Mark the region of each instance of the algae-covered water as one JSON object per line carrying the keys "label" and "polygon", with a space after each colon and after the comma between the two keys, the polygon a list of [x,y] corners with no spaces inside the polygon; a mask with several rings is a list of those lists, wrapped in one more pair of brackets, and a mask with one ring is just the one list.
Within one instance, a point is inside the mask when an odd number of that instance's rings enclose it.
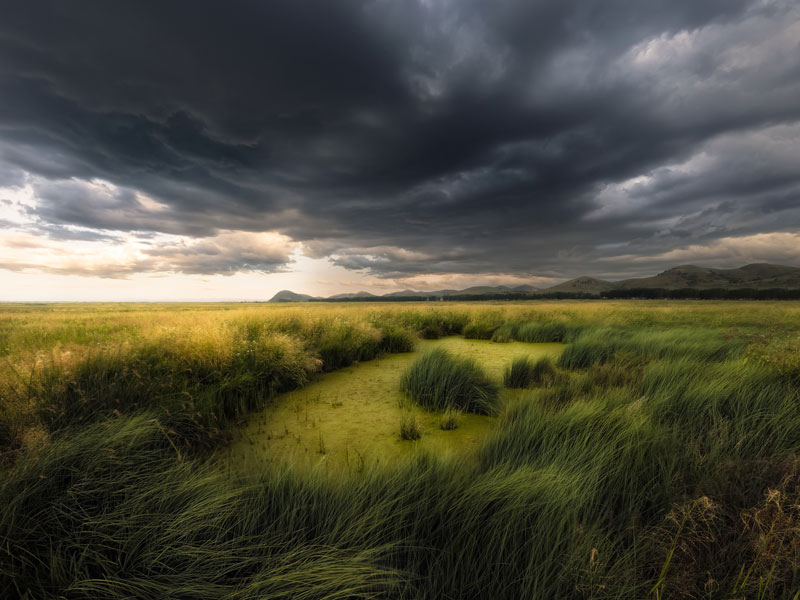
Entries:
{"label": "algae-covered water", "polygon": [[[267,409],[249,416],[247,424],[235,432],[225,456],[229,469],[256,470],[273,463],[289,462],[296,466],[351,470],[393,462],[427,449],[438,454],[470,452],[485,438],[496,418],[462,413],[457,429],[445,431],[440,428],[441,413],[428,411],[408,400],[399,390],[401,376],[414,360],[425,351],[439,347],[458,355],[475,359],[497,383],[501,384],[504,371],[515,357],[525,355],[535,358],[545,355],[558,356],[563,346],[555,343],[535,344],[516,342],[504,343],[450,337],[437,340],[419,340],[415,352],[390,355],[324,375],[304,388],[276,397]],[[400,426],[403,415],[415,415],[422,422],[423,436],[414,442],[400,439]],[[507,397],[520,392],[504,389],[500,393]]]}

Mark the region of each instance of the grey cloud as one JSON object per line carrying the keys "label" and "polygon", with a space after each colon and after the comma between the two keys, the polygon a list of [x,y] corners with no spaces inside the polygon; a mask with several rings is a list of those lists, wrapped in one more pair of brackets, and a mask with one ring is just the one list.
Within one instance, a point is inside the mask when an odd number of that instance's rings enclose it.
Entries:
{"label": "grey cloud", "polygon": [[[296,246],[283,237],[273,234],[226,232],[210,237],[193,239],[169,239],[157,242],[151,241],[143,247],[128,247],[128,257],[119,263],[112,259],[104,260],[102,254],[94,256],[85,250],[83,255],[64,261],[65,242],[76,240],[87,242],[108,241],[108,238],[86,236],[77,231],[72,238],[67,231],[43,240],[42,231],[32,226],[21,227],[13,225],[16,235],[0,241],[0,248],[13,251],[0,260],[0,268],[17,271],[31,271],[55,274],[83,275],[120,279],[143,273],[176,273],[210,275],[232,275],[238,272],[250,272],[271,273],[284,271],[293,260],[291,254]],[[26,254],[18,254],[20,249],[55,259],[42,262],[32,262]],[[113,239],[119,243],[125,243],[120,239]]]}
{"label": "grey cloud", "polygon": [[[566,276],[595,271],[595,260],[634,252],[652,256],[692,241],[711,243],[722,236],[799,229],[800,217],[795,209],[800,175],[791,161],[781,160],[780,134],[796,145],[800,120],[800,70],[791,25],[800,21],[794,2],[729,0],[621,2],[546,1],[318,2],[295,0],[269,3],[151,2],[18,4],[6,10],[0,32],[0,183],[23,170],[36,178],[37,218],[52,227],[178,234],[207,238],[222,230],[278,231],[306,244],[307,255],[330,256],[339,265],[389,278],[402,274],[499,272]],[[244,256],[245,248],[229,252],[198,246],[196,260],[175,248],[154,249],[155,265],[201,273],[248,269],[268,270],[286,262],[286,256]],[[649,181],[626,195],[628,210],[604,210],[604,190],[643,174]],[[695,174],[674,168],[706,150],[716,161]],[[115,184],[109,193],[86,182],[103,180]],[[140,201],[142,195],[164,205],[158,210]]]}
{"label": "grey cloud", "polygon": [[154,247],[144,252],[152,259],[152,263],[145,261],[148,270],[178,272],[190,274],[220,274],[231,275],[239,271],[276,272],[284,270],[286,265],[291,262],[290,249],[284,241],[276,239],[262,240],[257,235],[247,236],[232,234],[223,234],[214,238],[208,238],[189,243],[165,244]]}

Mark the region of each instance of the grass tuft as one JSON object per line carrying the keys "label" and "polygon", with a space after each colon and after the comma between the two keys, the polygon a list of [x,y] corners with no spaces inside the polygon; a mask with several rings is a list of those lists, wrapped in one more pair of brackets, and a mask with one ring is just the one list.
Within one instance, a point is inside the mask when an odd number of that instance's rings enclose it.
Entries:
{"label": "grass tuft", "polygon": [[504,377],[504,386],[511,388],[526,388],[536,385],[551,385],[557,380],[558,374],[551,358],[546,356],[540,358],[534,362],[528,357],[522,356],[514,359],[511,365],[506,369]]}
{"label": "grass tuft", "polygon": [[423,429],[421,420],[415,415],[404,413],[401,418],[400,433],[401,439],[409,441],[414,441],[421,438]]}
{"label": "grass tuft", "polygon": [[458,428],[461,415],[461,411],[453,408],[447,408],[440,418],[440,429],[447,431],[454,430]]}
{"label": "grass tuft", "polygon": [[428,409],[440,411],[453,408],[468,412],[483,414],[494,414],[498,411],[499,390],[475,361],[454,356],[442,349],[436,349],[425,354],[412,365],[402,378],[401,389],[414,400]]}
{"label": "grass tuft", "polygon": [[387,325],[381,328],[381,337],[380,347],[383,352],[394,353],[400,353],[413,352],[415,348],[415,336],[407,330],[391,325]]}

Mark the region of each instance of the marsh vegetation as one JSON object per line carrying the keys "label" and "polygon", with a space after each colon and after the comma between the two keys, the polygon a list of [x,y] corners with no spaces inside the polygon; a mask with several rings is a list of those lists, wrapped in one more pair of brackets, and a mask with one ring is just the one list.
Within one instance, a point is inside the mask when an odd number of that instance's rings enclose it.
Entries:
{"label": "marsh vegetation", "polygon": [[[6,305],[0,313],[2,482],[0,486],[0,596],[26,598],[280,598],[798,598],[800,579],[800,306],[795,303],[675,303],[657,301],[430,306],[96,305]],[[297,423],[316,414],[357,414],[383,401],[397,410],[388,427],[404,459],[371,463],[354,447],[348,469],[300,466],[291,459],[251,461],[245,469],[226,466],[242,432],[272,437],[263,453],[278,452]],[[325,464],[341,444],[318,421],[308,432],[309,453]],[[467,442],[475,422],[485,423],[468,453],[425,443],[439,436]],[[383,383],[356,399],[344,392],[359,376]],[[423,436],[413,442],[401,440],[404,414],[417,421]],[[548,360],[535,352],[516,360],[528,344],[546,344]],[[443,426],[459,410],[457,429]],[[271,417],[284,409],[294,422]]]}

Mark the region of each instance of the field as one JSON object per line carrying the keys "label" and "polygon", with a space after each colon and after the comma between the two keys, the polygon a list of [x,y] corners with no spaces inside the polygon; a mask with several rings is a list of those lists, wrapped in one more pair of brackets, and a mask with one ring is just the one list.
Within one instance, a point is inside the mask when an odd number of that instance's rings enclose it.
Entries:
{"label": "field", "polygon": [[[432,598],[800,599],[800,302],[545,301],[524,303],[316,304],[0,304],[0,598]],[[301,460],[286,448],[289,441],[314,460]]]}

